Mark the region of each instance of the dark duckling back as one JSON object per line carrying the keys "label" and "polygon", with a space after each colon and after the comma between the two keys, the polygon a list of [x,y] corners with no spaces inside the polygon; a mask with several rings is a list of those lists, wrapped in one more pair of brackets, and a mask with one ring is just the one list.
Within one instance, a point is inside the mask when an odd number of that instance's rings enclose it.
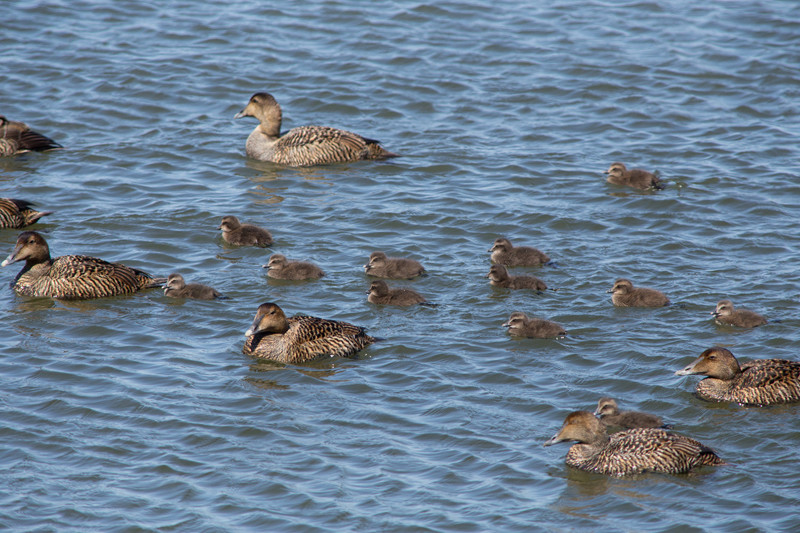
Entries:
{"label": "dark duckling back", "polygon": [[367,291],[369,302],[380,305],[390,305],[407,306],[427,303],[426,299],[414,290],[405,288],[390,288],[383,280],[376,280],[371,283],[370,287]]}
{"label": "dark duckling back", "polygon": [[319,279],[325,275],[322,269],[311,263],[302,261],[289,261],[283,254],[273,254],[269,259],[268,263],[262,266],[268,269],[267,275],[272,278],[278,279],[291,280]]}
{"label": "dark duckling back", "polygon": [[267,247],[273,244],[273,238],[269,231],[251,224],[241,224],[237,217],[228,215],[223,217],[218,229],[222,230],[222,236],[224,240],[230,244],[240,246],[248,246]]}
{"label": "dark duckling back", "polygon": [[562,326],[554,322],[542,319],[528,317],[524,312],[512,312],[507,322],[502,325],[508,329],[508,334],[513,336],[535,338],[552,338],[564,336],[568,333]]}
{"label": "dark duckling back", "polygon": [[751,328],[766,324],[767,320],[761,315],[755,312],[744,309],[735,309],[733,302],[727,299],[719,301],[714,311],[711,313],[719,324],[747,328]]}
{"label": "dark duckling back", "polygon": [[164,294],[169,297],[210,300],[215,299],[223,299],[226,297],[215,289],[209,286],[196,283],[187,284],[181,274],[173,273],[168,276],[167,281],[164,287]]}
{"label": "dark duckling back", "polygon": [[503,265],[508,267],[523,266],[539,266],[548,262],[551,258],[536,248],[524,246],[519,246],[515,247],[508,239],[501,237],[495,240],[492,247],[487,251],[491,252],[491,259],[494,263]]}
{"label": "dark duckling back", "polygon": [[391,279],[409,279],[427,274],[424,268],[417,260],[406,258],[387,257],[385,253],[377,250],[370,255],[368,263],[363,266],[366,274],[372,276]]}
{"label": "dark duckling back", "polygon": [[546,290],[548,286],[540,279],[533,276],[511,276],[504,265],[495,264],[491,267],[487,276],[491,284],[495,286],[512,289],[530,289],[540,291]]}
{"label": "dark duckling back", "polygon": [[753,360],[740,365],[732,353],[724,348],[714,347],[706,350],[693,362],[682,370],[676,371],[676,375],[686,375],[699,374],[709,376],[699,382],[696,388],[696,393],[700,398],[710,401],[722,401],[753,405],[768,405],[800,401],[800,362],[778,359],[769,359]]}
{"label": "dark duckling back", "polygon": [[650,172],[640,169],[634,169],[628,170],[624,164],[620,162],[614,162],[605,173],[608,176],[607,181],[612,184],[628,186],[644,190],[649,188],[659,190],[664,188],[659,178]]}
{"label": "dark duckling back", "polygon": [[588,411],[577,411],[568,415],[560,431],[543,445],[547,446],[566,441],[578,441],[570,449],[566,457],[566,464],[587,471],[605,475],[620,476],[650,472],[676,474],[688,472],[697,467],[706,465],[713,466],[726,464],[714,450],[691,438],[671,433],[662,429],[646,428],[631,429],[608,436],[604,425]]}
{"label": "dark duckling back", "polygon": [[38,232],[28,231],[19,235],[15,249],[0,266],[4,266],[24,259],[27,263],[14,280],[12,287],[20,294],[28,296],[61,298],[62,299],[88,299],[127,294],[131,294],[139,290],[161,286],[164,280],[155,278],[143,271],[117,263],[111,263],[98,258],[79,255],[62,256],[52,260],[46,240]]}
{"label": "dark duckling back", "polygon": [[655,289],[643,288],[635,288],[630,280],[621,278],[616,280],[612,288],[607,291],[607,293],[612,293],[612,302],[615,306],[624,307],[659,307],[669,305],[669,299],[661,292]]}
{"label": "dark duckling back", "polygon": [[599,400],[597,408],[594,413],[604,425],[617,427],[626,429],[639,428],[662,428],[666,427],[661,418],[652,414],[636,411],[620,411],[615,400],[608,397],[604,397]]}

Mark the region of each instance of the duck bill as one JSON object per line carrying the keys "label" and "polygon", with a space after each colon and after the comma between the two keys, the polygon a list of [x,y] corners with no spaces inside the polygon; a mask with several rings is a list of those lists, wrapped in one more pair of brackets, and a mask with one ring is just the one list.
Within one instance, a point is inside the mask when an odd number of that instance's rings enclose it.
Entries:
{"label": "duck bill", "polygon": [[506,328],[510,328],[511,327],[510,323],[506,322],[508,323],[504,323],[503,322],[502,327]]}
{"label": "duck bill", "polygon": [[555,435],[544,443],[543,446],[547,447],[561,442],[563,441],[560,437],[560,433]]}
{"label": "duck bill", "polygon": [[21,246],[17,246],[9,256],[4,260],[0,263],[0,267],[4,267],[17,261],[18,260],[16,256],[21,248]]}
{"label": "duck bill", "polygon": [[612,293],[614,292],[613,289],[610,289],[605,292],[607,293]]}
{"label": "duck bill", "polygon": [[236,119],[242,118],[248,116],[250,116],[245,113],[245,110],[243,110],[235,114],[233,118]]}
{"label": "duck bill", "polygon": [[700,357],[684,368],[675,372],[675,375],[682,376],[695,374],[695,366],[704,358]]}

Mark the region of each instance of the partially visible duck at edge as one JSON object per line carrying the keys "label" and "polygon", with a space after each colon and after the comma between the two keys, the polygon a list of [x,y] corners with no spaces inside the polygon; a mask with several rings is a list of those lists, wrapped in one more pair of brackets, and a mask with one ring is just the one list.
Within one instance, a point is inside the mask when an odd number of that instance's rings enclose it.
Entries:
{"label": "partially visible duck at edge", "polygon": [[43,151],[62,148],[60,144],[45,136],[37,132],[31,130],[29,126],[22,122],[9,120],[4,116],[0,115],[0,156],[12,156],[31,151]]}
{"label": "partially visible duck at edge", "polygon": [[594,415],[597,416],[604,425],[626,429],[641,428],[669,428],[659,416],[648,413],[636,411],[620,411],[617,402],[612,398],[608,397],[604,397],[599,400]]}
{"label": "partially visible duck at edge", "polygon": [[664,188],[663,184],[657,176],[647,171],[636,168],[628,170],[624,164],[620,162],[614,162],[605,173],[607,176],[607,182],[618,185],[628,186],[643,190],[650,189],[660,190]]}
{"label": "partially visible duck at edge", "polygon": [[620,476],[652,472],[675,474],[685,473],[702,466],[717,466],[726,464],[713,449],[691,438],[675,434],[662,429],[648,428],[636,428],[608,435],[604,424],[588,411],[577,411],[568,415],[562,427],[557,434],[543,444],[547,446],[566,441],[578,441],[569,448],[565,461],[567,465],[594,473],[615,476]]}
{"label": "partially visible duck at edge", "polygon": [[364,267],[365,273],[371,276],[390,279],[411,279],[420,276],[426,275],[426,270],[418,261],[408,258],[387,257],[383,251],[376,251],[370,254],[368,262]]}
{"label": "partially visible duck at edge", "polygon": [[527,246],[514,246],[507,238],[499,237],[494,242],[491,248],[487,251],[491,253],[491,261],[508,267],[525,266],[539,266],[550,261],[549,256],[535,248]]}
{"label": "partially visible duck at edge", "polygon": [[566,336],[567,332],[562,326],[554,322],[543,319],[529,317],[523,312],[516,311],[512,313],[507,321],[502,326],[508,328],[508,334],[512,336],[532,338],[554,338]]}
{"label": "partially visible duck at edge", "polygon": [[279,104],[270,93],[260,92],[253,95],[244,109],[235,115],[235,119],[246,117],[255,117],[260,123],[249,136],[246,143],[246,152],[248,156],[260,160],[294,167],[309,166],[363,160],[379,160],[398,156],[381,147],[380,142],[345,130],[321,126],[307,126],[297,127],[281,134],[282,111]]}
{"label": "partially visible duck at edge", "polygon": [[622,307],[659,307],[669,305],[670,301],[663,293],[655,289],[634,287],[630,280],[621,278],[616,280],[613,286],[606,292],[612,294],[612,302],[615,306]]}
{"label": "partially visible duck at edge", "polygon": [[161,278],[155,278],[146,272],[117,263],[111,263],[98,258],[80,255],[71,255],[51,258],[48,244],[38,232],[26,231],[19,235],[15,249],[0,265],[4,267],[20,260],[25,260],[26,264],[11,284],[12,288],[21,295],[40,297],[50,297],[64,299],[88,299],[130,294],[140,290],[162,286],[165,280]]}
{"label": "partially visible duck at edge", "polygon": [[756,327],[767,323],[766,318],[759,314],[753,311],[745,309],[736,309],[732,301],[726,299],[718,302],[714,311],[711,312],[718,324],[746,328]]}
{"label": "partially visible duck at edge", "polygon": [[270,302],[259,306],[251,326],[245,333],[246,339],[243,348],[243,353],[254,357],[268,359],[283,363],[299,363],[323,357],[349,357],[377,340],[368,335],[363,327],[356,326],[345,322],[300,315],[288,318],[278,305]]}
{"label": "partially visible duck at edge", "polygon": [[367,292],[369,302],[374,304],[383,305],[388,305],[407,306],[421,304],[429,306],[434,306],[434,304],[429,303],[424,297],[412,289],[404,288],[390,288],[386,282],[382,280],[377,280],[372,282]]}
{"label": "partially visible duck at edge", "polygon": [[765,359],[753,360],[740,364],[729,350],[719,347],[713,347],[706,350],[693,362],[675,374],[681,376],[697,374],[708,376],[698,383],[696,389],[697,396],[707,401],[726,402],[760,406],[800,401],[800,362],[780,359]]}
{"label": "partially visible duck at edge", "polygon": [[22,228],[37,222],[41,217],[52,214],[52,211],[37,211],[31,208],[33,203],[25,200],[6,198],[0,198],[0,228]]}
{"label": "partially visible duck at edge", "polygon": [[173,273],[168,276],[167,281],[164,287],[164,293],[166,297],[196,299],[208,300],[219,299],[226,299],[225,296],[215,289],[209,286],[197,283],[186,283],[182,275],[177,273]]}
{"label": "partially visible duck at edge", "polygon": [[218,227],[222,232],[223,240],[231,245],[244,246],[269,247],[273,242],[273,238],[269,231],[260,227],[250,224],[242,224],[237,217],[229,215],[223,217]]}
{"label": "partially visible duck at edge", "polygon": [[288,280],[299,280],[318,279],[325,276],[324,271],[317,266],[309,262],[301,261],[290,261],[282,254],[274,254],[270,256],[267,264],[262,267],[268,269],[267,274],[270,278]]}
{"label": "partially visible duck at edge", "polygon": [[511,289],[530,289],[538,291],[542,291],[547,289],[545,282],[538,278],[533,276],[511,276],[505,266],[496,264],[491,266],[488,276],[491,285]]}

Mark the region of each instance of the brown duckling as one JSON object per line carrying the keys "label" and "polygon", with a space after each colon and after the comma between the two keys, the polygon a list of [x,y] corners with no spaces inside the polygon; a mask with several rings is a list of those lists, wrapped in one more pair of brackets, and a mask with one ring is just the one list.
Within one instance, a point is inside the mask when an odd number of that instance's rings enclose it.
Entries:
{"label": "brown duckling", "polygon": [[243,347],[244,354],[285,363],[299,363],[326,356],[333,357],[349,357],[377,340],[367,334],[364,328],[344,322],[324,319],[308,316],[294,316],[288,319],[281,308],[276,303],[263,303],[258,309],[251,326],[245,333],[247,338]]}
{"label": "brown duckling", "polygon": [[53,213],[51,211],[45,211],[39,212],[30,207],[35,204],[28,201],[8,198],[0,198],[0,228],[22,228],[26,226],[31,225],[38,221],[42,217]]}
{"label": "brown duckling", "polygon": [[385,253],[381,251],[375,251],[370,255],[368,263],[363,267],[367,275],[383,278],[394,279],[409,279],[427,274],[424,268],[417,260],[406,258],[387,257]]}
{"label": "brown duckling", "polygon": [[647,413],[635,411],[620,411],[615,400],[608,397],[604,397],[599,400],[597,408],[593,414],[599,418],[601,422],[607,426],[612,426],[626,429],[639,428],[661,428],[666,427],[662,419],[655,415]]}
{"label": "brown duckling", "polygon": [[681,376],[695,374],[709,376],[697,383],[696,394],[704,400],[722,402],[733,402],[752,405],[767,405],[800,401],[800,362],[778,359],[768,359],[752,360],[741,365],[729,350],[719,347],[706,349],[694,362],[674,374]]}
{"label": "brown duckling", "polygon": [[715,310],[711,314],[715,317],[715,321],[721,325],[727,325],[745,328],[751,328],[766,324],[767,320],[761,315],[753,311],[744,309],[735,309],[732,301],[726,299],[718,302]]}
{"label": "brown duckling", "polygon": [[620,162],[614,162],[605,173],[607,176],[607,182],[618,185],[623,185],[641,189],[648,189],[652,188],[658,190],[665,188],[659,178],[650,172],[640,169],[634,169],[628,170],[624,164]]}
{"label": "brown duckling", "polygon": [[562,326],[554,322],[537,318],[529,318],[524,312],[513,312],[510,316],[507,322],[502,325],[508,329],[508,334],[512,336],[534,338],[552,338],[565,336],[567,333]]}
{"label": "brown duckling", "polygon": [[404,288],[389,288],[385,281],[377,280],[372,282],[367,292],[368,296],[368,301],[374,304],[385,305],[390,305],[407,306],[419,304],[428,304],[427,300],[421,295],[412,289]]}
{"label": "brown duckling", "polygon": [[630,280],[624,279],[617,279],[612,288],[605,292],[612,293],[612,301],[615,306],[626,307],[657,307],[669,305],[669,299],[661,292],[655,289],[643,288],[635,288]]}
{"label": "brown duckling", "polygon": [[291,166],[307,166],[364,160],[384,159],[397,156],[381,147],[379,142],[345,130],[320,126],[306,126],[294,128],[281,135],[280,131],[282,119],[281,108],[273,96],[264,91],[253,95],[245,108],[235,115],[235,119],[249,116],[257,118],[260,123],[249,136],[246,143],[246,152],[248,156],[260,160]]}
{"label": "brown duckling", "polygon": [[5,117],[0,115],[0,156],[12,156],[31,151],[42,151],[61,148],[63,147],[51,139],[30,129],[28,125],[22,122],[9,120]]}
{"label": "brown duckling", "polygon": [[0,265],[4,267],[19,260],[25,260],[26,264],[16,277],[12,285],[13,289],[20,294],[28,296],[67,299],[88,299],[127,294],[131,294],[139,290],[161,286],[164,281],[142,271],[119,263],[111,263],[98,258],[79,255],[73,255],[51,258],[48,244],[38,232],[26,231],[19,235],[15,249]]}
{"label": "brown duckling", "polygon": [[164,287],[164,294],[168,297],[198,299],[208,300],[217,299],[223,299],[227,298],[215,289],[209,286],[196,283],[187,284],[181,274],[173,273],[168,276],[167,281]]}
{"label": "brown duckling", "polygon": [[491,266],[490,270],[487,276],[490,280],[490,284],[495,286],[512,289],[531,289],[541,291],[548,289],[546,285],[540,278],[532,276],[511,276],[504,265],[495,264]]}
{"label": "brown duckling", "polygon": [[714,450],[691,438],[671,433],[663,429],[647,428],[637,428],[616,433],[609,436],[604,425],[588,411],[577,411],[568,415],[560,431],[543,445],[547,446],[566,441],[578,441],[569,448],[566,458],[566,464],[590,472],[614,476],[620,476],[650,472],[657,472],[673,474],[685,473],[697,467],[706,465],[715,466],[726,464]]}
{"label": "brown duckling", "polygon": [[283,254],[273,254],[269,259],[268,263],[262,266],[268,269],[267,275],[272,278],[287,280],[296,280],[319,279],[325,275],[323,271],[318,267],[310,262],[296,261],[289,261]]}
{"label": "brown duckling", "polygon": [[241,246],[248,246],[267,247],[273,244],[273,238],[269,231],[251,224],[241,224],[237,217],[228,215],[223,217],[218,228],[222,231],[222,237],[229,244]]}
{"label": "brown duckling", "polygon": [[487,251],[491,253],[491,261],[508,267],[523,266],[539,266],[550,261],[548,256],[536,248],[525,246],[515,246],[506,238],[500,237],[495,240],[492,247]]}

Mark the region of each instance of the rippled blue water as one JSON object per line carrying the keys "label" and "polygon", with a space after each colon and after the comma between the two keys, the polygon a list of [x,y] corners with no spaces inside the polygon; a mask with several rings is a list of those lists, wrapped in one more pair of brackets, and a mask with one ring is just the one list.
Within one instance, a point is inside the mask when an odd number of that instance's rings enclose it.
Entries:
{"label": "rippled blue water", "polygon": [[[6,1],[0,19],[0,114],[26,122],[65,145],[62,151],[0,159],[0,196],[26,198],[55,213],[40,224],[54,255],[84,253],[213,285],[232,298],[222,302],[173,301],[154,291],[130,297],[70,303],[0,293],[5,335],[0,336],[0,526],[11,530],[528,531],[534,530],[787,531],[800,528],[797,405],[761,409],[703,403],[691,394],[696,380],[672,375],[707,347],[723,343],[741,358],[797,358],[798,236],[798,57],[800,14],[795,2],[671,2],[445,3],[312,1],[289,5],[205,0],[151,3],[119,1]],[[592,408],[605,395],[617,396],[623,408],[652,411],[717,451],[733,465],[682,476],[649,475],[614,480],[565,467],[566,445],[542,448],[570,411]],[[308,124],[336,125],[378,139],[403,158],[294,170],[246,159],[243,144],[255,123],[231,119],[253,92],[267,90],[283,105],[285,128]],[[240,353],[244,334],[259,303],[272,300],[289,311],[347,320],[384,339],[352,359],[287,367],[255,362]],[[386,309],[365,302],[369,280],[360,268],[374,249],[417,258],[431,275],[406,284],[440,305],[432,309]],[[489,245],[498,235],[545,250],[557,264],[532,271],[557,290],[540,295],[494,289],[487,283]],[[664,309],[616,309],[605,292],[621,275],[666,292],[675,304]],[[266,226],[277,239],[270,251],[224,246],[215,227],[226,213]],[[515,309],[558,321],[571,333],[562,340],[511,340],[500,326]],[[329,275],[319,282],[289,283],[268,280],[260,267],[272,252],[317,262]],[[602,172],[615,160],[657,171],[669,184],[663,192],[643,192],[607,185]],[[716,327],[708,314],[723,296],[768,316],[770,324],[750,332]],[[10,253],[18,231],[1,230],[0,243]],[[18,271],[16,265],[1,270],[4,285]]]}

